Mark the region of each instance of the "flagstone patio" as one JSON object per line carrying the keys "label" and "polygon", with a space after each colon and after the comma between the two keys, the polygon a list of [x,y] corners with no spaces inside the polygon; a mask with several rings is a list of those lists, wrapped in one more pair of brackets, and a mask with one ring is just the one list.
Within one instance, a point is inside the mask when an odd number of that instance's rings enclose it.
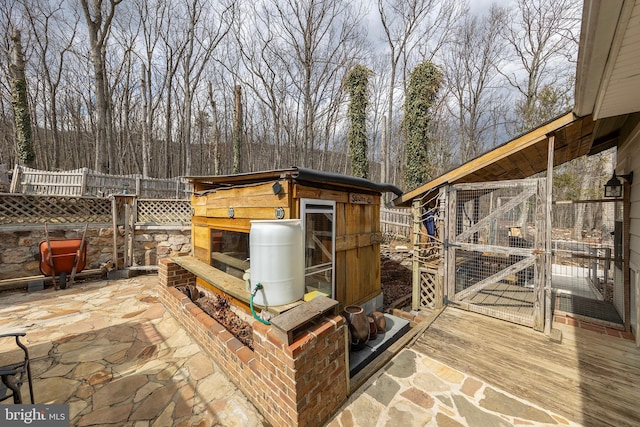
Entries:
{"label": "flagstone patio", "polygon": [[[0,330],[5,331],[25,331],[32,364],[36,403],[67,403],[70,408],[71,425],[156,426],[208,426],[218,424],[232,426],[258,426],[264,424],[263,418],[240,392],[157,300],[155,287],[157,283],[157,276],[142,276],[132,279],[113,281],[98,281],[75,284],[70,289],[54,291],[50,289],[30,294],[16,292],[0,294]],[[0,362],[10,358],[12,353],[0,353]],[[13,348],[8,341],[0,343],[0,349]]]}
{"label": "flagstone patio", "polygon": [[[186,331],[157,300],[157,276],[149,275],[114,281],[101,280],[74,284],[70,289],[54,291],[50,289],[28,294],[24,292],[5,292],[0,294],[0,331],[25,331],[32,362],[36,403],[62,403],[70,405],[71,426],[213,426],[266,426],[264,418]],[[578,425],[566,419],[432,359],[411,345],[397,353],[391,362],[354,393],[330,422],[330,426],[355,426],[428,425],[441,426]],[[0,364],[16,354],[6,350],[11,341],[0,343]],[[24,395],[29,396],[25,384]]]}

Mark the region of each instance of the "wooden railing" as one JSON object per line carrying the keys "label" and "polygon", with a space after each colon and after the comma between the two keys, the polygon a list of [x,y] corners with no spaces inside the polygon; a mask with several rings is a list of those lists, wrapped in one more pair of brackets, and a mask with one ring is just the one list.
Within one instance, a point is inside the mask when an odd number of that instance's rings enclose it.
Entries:
{"label": "wooden railing", "polygon": [[99,173],[86,168],[67,171],[54,172],[38,170],[16,165],[13,172],[10,192],[15,193],[60,196],[84,196],[103,197],[112,194],[135,194],[139,197],[166,199],[187,199],[191,192],[191,185],[180,178],[164,179],[151,178],[138,175],[111,175]]}
{"label": "wooden railing", "polygon": [[399,209],[394,209],[380,208],[380,214],[381,232],[385,235],[395,238],[401,237],[402,238],[409,239],[411,234],[412,220],[411,210],[407,208]]}

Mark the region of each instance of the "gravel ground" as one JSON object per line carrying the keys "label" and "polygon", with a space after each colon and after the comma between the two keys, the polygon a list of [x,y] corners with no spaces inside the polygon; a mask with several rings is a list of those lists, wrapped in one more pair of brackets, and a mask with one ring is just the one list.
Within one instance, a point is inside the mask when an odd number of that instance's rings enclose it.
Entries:
{"label": "gravel ground", "polygon": [[410,297],[412,290],[411,253],[406,244],[402,243],[391,243],[390,245],[381,245],[381,284],[384,298],[383,305],[384,312],[391,308],[401,308],[411,303]]}

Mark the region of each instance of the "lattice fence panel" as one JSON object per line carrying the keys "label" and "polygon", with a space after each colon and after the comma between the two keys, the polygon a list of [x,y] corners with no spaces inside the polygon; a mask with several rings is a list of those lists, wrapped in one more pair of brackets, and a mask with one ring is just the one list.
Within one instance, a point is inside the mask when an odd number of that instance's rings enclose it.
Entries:
{"label": "lattice fence panel", "polygon": [[0,198],[0,224],[7,225],[56,223],[110,223],[112,218],[111,209],[111,200],[103,198],[69,197],[55,196],[40,196],[13,194],[2,194]]}
{"label": "lattice fence panel", "polygon": [[425,268],[420,268],[420,307],[436,308],[436,307],[438,276],[438,270],[434,270]]}
{"label": "lattice fence panel", "polygon": [[137,205],[137,223],[150,224],[190,224],[192,212],[189,200],[138,200]]}

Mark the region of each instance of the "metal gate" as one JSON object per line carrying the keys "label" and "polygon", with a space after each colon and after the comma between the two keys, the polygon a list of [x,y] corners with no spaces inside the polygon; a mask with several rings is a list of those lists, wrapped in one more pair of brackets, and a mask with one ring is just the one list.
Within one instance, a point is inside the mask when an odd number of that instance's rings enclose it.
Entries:
{"label": "metal gate", "polygon": [[447,196],[446,240],[444,245],[448,302],[470,310],[512,322],[541,329],[544,322],[544,285],[545,179],[522,180],[452,185],[449,189]]}

